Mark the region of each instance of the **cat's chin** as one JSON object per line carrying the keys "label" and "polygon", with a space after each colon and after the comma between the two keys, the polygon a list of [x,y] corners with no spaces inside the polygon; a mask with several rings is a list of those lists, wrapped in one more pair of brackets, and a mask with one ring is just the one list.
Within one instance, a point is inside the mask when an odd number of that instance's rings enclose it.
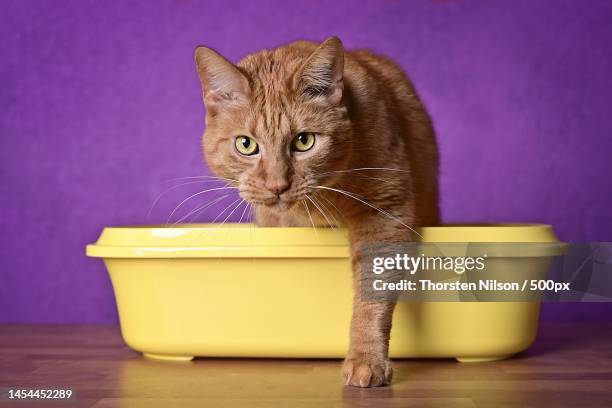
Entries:
{"label": "cat's chin", "polygon": [[264,204],[268,209],[276,211],[284,211],[282,212],[289,211],[295,205],[295,201],[288,201],[278,200],[272,203],[268,203]]}

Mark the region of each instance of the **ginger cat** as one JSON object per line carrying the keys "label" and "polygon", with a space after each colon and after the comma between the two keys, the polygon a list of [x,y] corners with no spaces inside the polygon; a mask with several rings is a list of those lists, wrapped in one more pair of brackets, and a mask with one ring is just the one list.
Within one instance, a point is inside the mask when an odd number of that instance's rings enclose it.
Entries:
{"label": "ginger cat", "polygon": [[363,50],[346,52],[339,38],[332,37],[320,44],[303,41],[249,55],[234,65],[210,48],[198,47],[195,53],[196,66],[201,81],[206,112],[206,128],[202,141],[207,163],[217,176],[235,180],[241,197],[253,205],[257,224],[261,226],[345,226],[349,232],[355,292],[349,351],[342,366],[346,384],[361,387],[384,386],[391,382],[392,370],[388,357],[388,348],[394,302],[363,302],[360,297],[362,247],[367,243],[406,242],[416,239],[411,228],[439,223],[438,194],[438,152],[431,120],[405,73],[390,60]]}

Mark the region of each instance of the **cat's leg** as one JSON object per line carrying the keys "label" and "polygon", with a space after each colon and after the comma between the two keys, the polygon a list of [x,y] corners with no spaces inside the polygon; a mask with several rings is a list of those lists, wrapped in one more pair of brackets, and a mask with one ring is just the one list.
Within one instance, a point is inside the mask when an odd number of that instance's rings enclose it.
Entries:
{"label": "cat's leg", "polygon": [[372,279],[362,273],[362,264],[365,257],[365,249],[369,244],[406,242],[410,240],[410,233],[405,227],[395,224],[391,224],[386,220],[382,222],[368,220],[353,228],[351,232],[351,251],[354,285],[353,315],[351,325],[349,352],[343,364],[343,373],[346,385],[361,387],[369,387],[384,386],[390,384],[393,371],[388,356],[389,343],[393,312],[395,305],[394,301],[381,302],[364,300],[361,296],[361,286]]}
{"label": "cat's leg", "polygon": [[388,349],[392,315],[395,303],[391,302],[364,302],[355,300],[351,327],[351,343],[349,352],[343,364],[343,374],[346,385],[361,387],[372,387],[390,385],[393,371],[388,356]]}

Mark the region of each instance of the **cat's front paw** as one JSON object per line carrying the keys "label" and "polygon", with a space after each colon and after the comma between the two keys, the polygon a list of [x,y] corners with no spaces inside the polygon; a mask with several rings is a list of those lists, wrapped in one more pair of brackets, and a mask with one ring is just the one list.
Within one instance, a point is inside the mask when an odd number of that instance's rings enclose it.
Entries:
{"label": "cat's front paw", "polygon": [[390,384],[393,372],[391,365],[389,361],[390,360],[366,356],[353,358],[348,356],[343,363],[343,374],[345,381],[345,385],[360,387],[372,387],[385,386]]}

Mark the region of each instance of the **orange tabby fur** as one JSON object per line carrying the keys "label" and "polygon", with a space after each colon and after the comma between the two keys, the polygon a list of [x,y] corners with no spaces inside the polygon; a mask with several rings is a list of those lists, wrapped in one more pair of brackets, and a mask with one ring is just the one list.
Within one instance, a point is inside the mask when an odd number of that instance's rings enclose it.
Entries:
{"label": "orange tabby fur", "polygon": [[[362,387],[388,385],[393,372],[388,359],[388,346],[394,302],[364,302],[359,297],[361,281],[360,263],[364,244],[376,242],[405,242],[416,238],[408,227],[437,224],[439,220],[437,175],[438,171],[438,153],[431,121],[412,85],[402,70],[390,60],[363,50],[346,52],[338,38],[332,37],[320,44],[301,41],[271,50],[264,50],[247,56],[235,66],[209,48],[198,46],[195,57],[207,111],[203,147],[208,164],[216,175],[234,180],[242,198],[253,204],[257,223],[263,226],[346,226],[349,230],[355,291],[350,348],[343,367],[346,384]],[[234,148],[235,136],[250,136],[259,145],[259,154],[244,157]],[[315,146],[306,152],[291,151],[290,146],[297,133],[308,131],[316,135]]]}

